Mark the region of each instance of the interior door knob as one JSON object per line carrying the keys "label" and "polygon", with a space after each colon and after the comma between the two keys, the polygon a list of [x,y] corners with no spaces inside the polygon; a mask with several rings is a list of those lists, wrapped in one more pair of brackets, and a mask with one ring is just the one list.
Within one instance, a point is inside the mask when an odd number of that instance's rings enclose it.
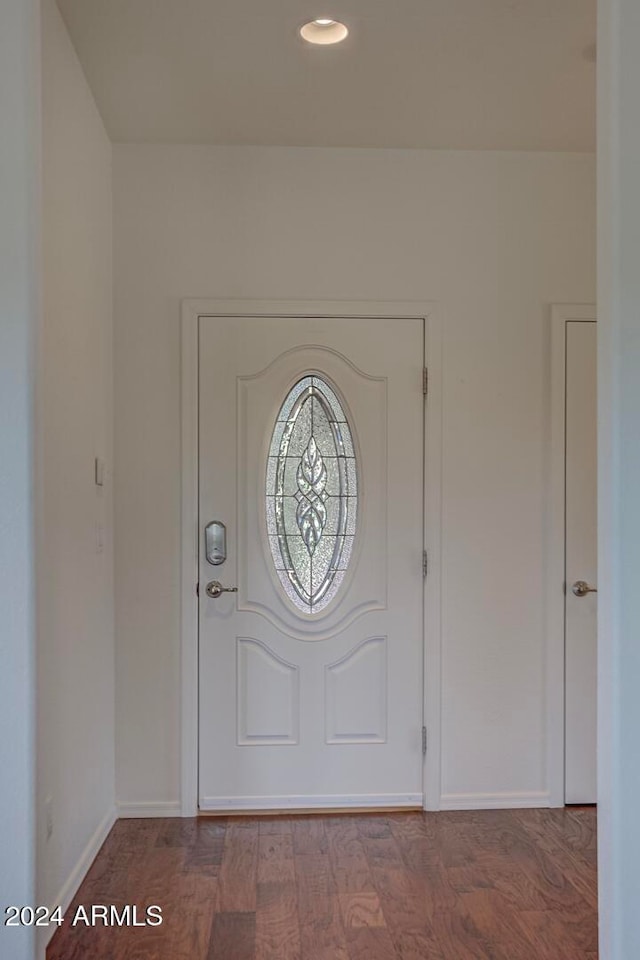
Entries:
{"label": "interior door knob", "polygon": [[597,593],[597,588],[590,586],[587,581],[579,580],[573,584],[572,589],[574,595],[581,598],[590,593]]}
{"label": "interior door knob", "polygon": [[213,599],[216,599],[224,593],[233,593],[238,592],[238,587],[225,587],[218,581],[215,580],[208,583],[205,588],[207,596]]}

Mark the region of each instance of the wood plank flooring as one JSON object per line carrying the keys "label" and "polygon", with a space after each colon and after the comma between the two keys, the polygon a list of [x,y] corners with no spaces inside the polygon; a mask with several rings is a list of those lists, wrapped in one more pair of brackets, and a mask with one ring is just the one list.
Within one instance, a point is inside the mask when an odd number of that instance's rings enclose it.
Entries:
{"label": "wood plank flooring", "polygon": [[[560,810],[538,810],[210,819],[122,820],[115,825],[47,950],[47,960],[597,960],[596,815],[592,807]],[[70,920],[79,904],[137,905],[139,921],[150,904],[162,906],[164,923],[155,927],[71,927]]]}

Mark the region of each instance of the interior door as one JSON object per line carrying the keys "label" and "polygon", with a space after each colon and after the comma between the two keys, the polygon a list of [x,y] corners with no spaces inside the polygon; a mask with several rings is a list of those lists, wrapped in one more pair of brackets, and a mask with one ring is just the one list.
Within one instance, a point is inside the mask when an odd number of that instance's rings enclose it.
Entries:
{"label": "interior door", "polygon": [[199,336],[200,587],[199,592],[199,805],[202,810],[407,806],[422,805],[423,615],[423,555],[424,327],[420,319],[201,317]]}
{"label": "interior door", "polygon": [[597,528],[597,395],[596,322],[570,320],[566,325],[566,584],[565,629],[566,656],[565,777],[565,799],[567,803],[595,803],[597,795],[596,735],[597,731]]}

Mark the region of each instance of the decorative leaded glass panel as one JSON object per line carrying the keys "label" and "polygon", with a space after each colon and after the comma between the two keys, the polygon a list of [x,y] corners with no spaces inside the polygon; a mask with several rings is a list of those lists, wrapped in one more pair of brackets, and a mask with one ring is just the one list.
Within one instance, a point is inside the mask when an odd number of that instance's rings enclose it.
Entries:
{"label": "decorative leaded glass panel", "polygon": [[335,596],[343,580],[351,557],[356,529],[358,499],[357,472],[352,433],[343,408],[332,387],[319,375],[307,375],[296,383],[283,402],[272,435],[266,473],[266,516],[270,547],[275,569],[289,599],[304,613],[313,614],[325,608]]}

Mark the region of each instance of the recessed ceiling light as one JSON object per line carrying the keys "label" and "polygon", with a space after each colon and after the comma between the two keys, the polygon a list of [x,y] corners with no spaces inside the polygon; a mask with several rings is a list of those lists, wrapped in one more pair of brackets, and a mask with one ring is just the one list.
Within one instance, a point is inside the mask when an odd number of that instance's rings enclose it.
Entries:
{"label": "recessed ceiling light", "polygon": [[347,26],[343,23],[332,19],[322,18],[318,18],[303,25],[300,29],[300,33],[303,39],[309,43],[322,45],[335,44],[341,42],[347,37],[349,32]]}

